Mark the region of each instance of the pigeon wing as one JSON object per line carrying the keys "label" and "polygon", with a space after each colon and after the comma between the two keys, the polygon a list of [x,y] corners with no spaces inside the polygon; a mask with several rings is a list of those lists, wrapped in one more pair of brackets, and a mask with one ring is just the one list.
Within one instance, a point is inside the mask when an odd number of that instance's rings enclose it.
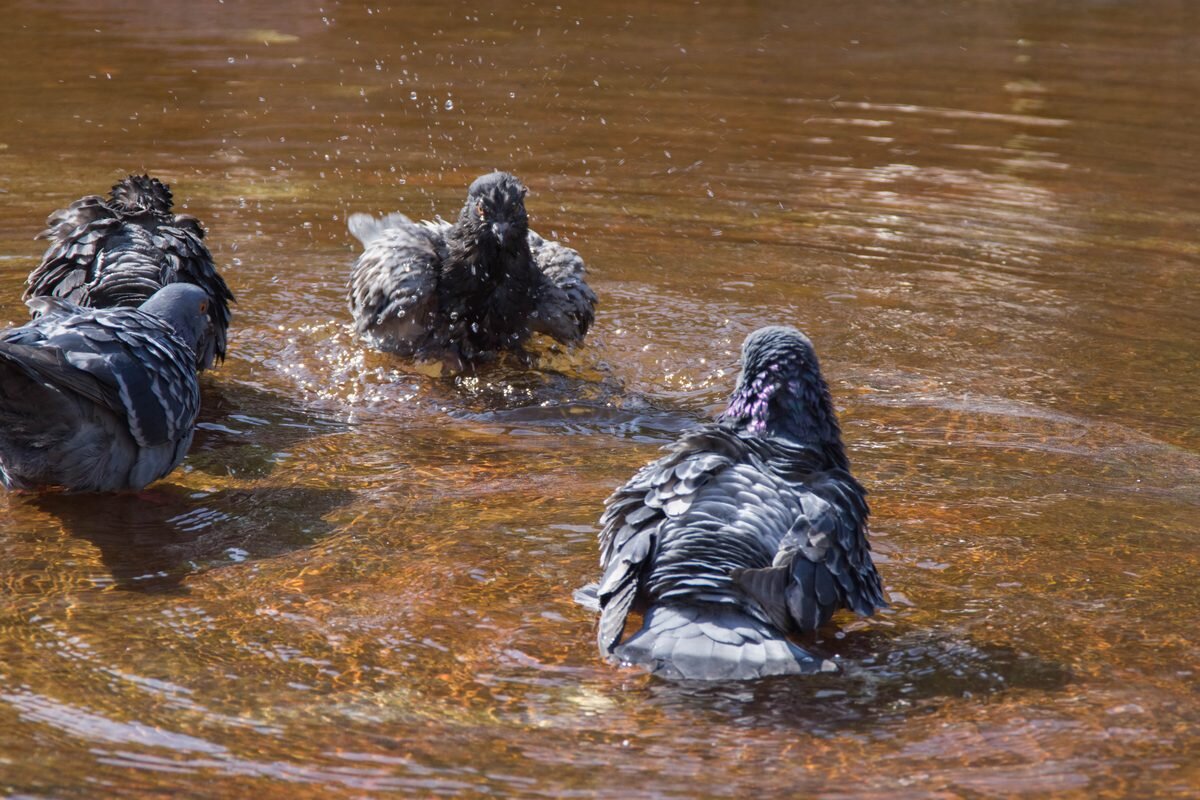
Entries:
{"label": "pigeon wing", "polygon": [[39,266],[33,270],[27,278],[23,299],[41,296],[58,297],[89,306],[89,292],[97,280],[100,270],[100,255],[108,249],[114,237],[120,234],[124,223],[100,196],[89,196],[76,201],[66,209],[57,211],[47,219],[48,228],[37,237],[48,239],[50,243]]}
{"label": "pigeon wing", "polygon": [[103,309],[68,317],[58,314],[46,316],[29,325],[5,333],[0,342],[9,360],[18,361],[27,372],[65,392],[73,393],[126,419],[131,436],[140,446],[147,447],[175,441],[192,428],[199,410],[199,388],[191,349],[163,321],[135,309]]}
{"label": "pigeon wing", "polygon": [[654,566],[661,536],[667,526],[687,513],[699,490],[736,462],[736,453],[714,450],[703,430],[685,437],[671,449],[669,454],[643,467],[631,479],[608,498],[601,520],[600,544],[603,575],[596,592],[601,610],[598,642],[603,653],[611,654],[623,634],[628,613],[634,609],[648,572]]}
{"label": "pigeon wing", "polygon": [[776,625],[786,631],[810,632],[826,624],[838,609],[847,608],[867,617],[885,605],[881,581],[872,561],[867,536],[867,519],[869,512],[864,489],[847,471],[837,470],[813,474],[799,489],[797,498],[801,511],[780,545],[771,568],[737,570],[734,577],[747,593],[758,601]]}
{"label": "pigeon wing", "polygon": [[377,337],[385,346],[410,352],[418,347],[430,328],[430,319],[437,311],[437,277],[441,259],[439,249],[441,242],[433,231],[411,222],[401,214],[394,214],[377,221],[364,214],[355,214],[349,220],[350,231],[365,243],[366,247],[353,266],[349,283],[349,304],[358,333]]}
{"label": "pigeon wing", "polygon": [[586,281],[586,268],[582,257],[573,249],[552,241],[547,241],[531,230],[528,239],[534,262],[540,273],[537,308],[530,325],[532,330],[552,336],[565,344],[582,341],[594,320],[597,297]]}

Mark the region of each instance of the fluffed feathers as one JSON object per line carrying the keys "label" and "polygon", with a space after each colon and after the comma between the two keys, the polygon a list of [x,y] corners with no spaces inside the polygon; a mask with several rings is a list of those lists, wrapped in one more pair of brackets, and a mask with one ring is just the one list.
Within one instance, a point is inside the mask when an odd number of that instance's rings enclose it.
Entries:
{"label": "fluffed feathers", "polygon": [[528,237],[532,256],[541,276],[538,288],[538,300],[530,322],[531,330],[548,335],[565,344],[580,344],[593,323],[597,297],[586,281],[586,267],[578,252],[557,242],[546,240],[531,230]]}
{"label": "fluffed feathers", "polygon": [[[822,663],[786,640],[787,636],[810,632],[829,622],[836,609],[847,608],[866,616],[885,605],[881,583],[869,553],[865,491],[849,472],[829,394],[809,341],[795,329],[770,328],[751,334],[743,351],[743,371],[723,418],[686,434],[663,457],[642,468],[607,500],[600,536],[602,577],[597,588],[578,593],[582,603],[599,605],[598,647],[605,658],[642,665],[658,673],[701,679],[743,678],[817,670]],[[630,612],[645,613],[642,629],[623,642]]]}
{"label": "fluffed feathers", "polygon": [[162,287],[178,281],[202,287],[209,297],[210,332],[196,353],[199,369],[209,368],[217,358],[225,359],[232,293],[216,269],[204,240],[205,233],[196,217],[172,214],[173,197],[167,185],[147,175],[130,175],[113,186],[109,199],[89,195],[50,215],[47,229],[38,236],[50,242],[40,265],[27,277],[24,298],[57,297],[88,308],[137,307]]}
{"label": "fluffed feathers", "polygon": [[470,187],[467,199],[456,221],[414,222],[399,212],[377,219],[361,213],[349,217],[350,232],[364,244],[364,251],[353,266],[349,283],[349,306],[357,332],[379,348],[412,357],[474,361],[503,350],[518,350],[531,333],[545,333],[566,344],[580,343],[593,321],[596,297],[586,282],[584,263],[575,250],[545,240],[530,230],[524,205],[525,187],[514,176],[500,172],[479,177]]}

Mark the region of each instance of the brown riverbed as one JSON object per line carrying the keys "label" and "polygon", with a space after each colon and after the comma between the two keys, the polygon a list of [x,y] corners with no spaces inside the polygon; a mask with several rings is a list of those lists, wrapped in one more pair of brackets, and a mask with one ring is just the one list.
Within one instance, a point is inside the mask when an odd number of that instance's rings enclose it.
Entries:
{"label": "brown riverbed", "polygon": [[[26,319],[19,297],[47,213],[134,170],[152,170],[207,227],[215,257],[238,297],[228,362],[204,378],[202,429],[185,465],[140,497],[0,496],[0,794],[32,798],[520,796],[923,798],[1200,796],[1200,369],[1200,11],[1188,2],[663,3],[429,4],[410,10],[317,0],[41,4],[16,0],[0,30],[0,324]],[[616,669],[596,659],[591,616],[571,602],[571,591],[596,575],[595,523],[604,497],[683,428],[717,409],[731,384],[744,334],[779,321],[812,335],[835,393],[856,472],[872,491],[874,543],[893,609],[870,622],[850,618],[816,647],[845,665],[844,674],[734,686],[683,686]],[[366,351],[347,334],[343,284],[356,250],[343,222],[350,211],[454,214],[472,177],[499,166],[526,180],[533,227],[582,251],[603,304],[587,346],[570,353],[543,346],[540,370],[505,364],[455,382]]]}

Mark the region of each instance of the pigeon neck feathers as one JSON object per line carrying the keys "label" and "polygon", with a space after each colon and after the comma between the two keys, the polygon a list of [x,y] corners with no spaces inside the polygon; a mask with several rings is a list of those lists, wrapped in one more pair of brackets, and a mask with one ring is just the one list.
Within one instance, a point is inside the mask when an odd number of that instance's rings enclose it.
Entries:
{"label": "pigeon neck feathers", "polygon": [[742,432],[757,436],[785,438],[820,449],[829,466],[848,470],[849,466],[831,396],[810,341],[796,329],[776,326],[762,329],[749,337],[743,347],[742,373],[721,420]]}
{"label": "pigeon neck feathers", "polygon": [[532,256],[526,235],[512,237],[503,243],[498,241],[485,221],[463,215],[448,231],[446,237],[447,254],[442,264],[441,275],[446,281],[467,284],[494,284],[513,276],[519,277],[532,268]]}
{"label": "pigeon neck feathers", "polygon": [[528,223],[523,200],[527,190],[516,177],[501,171],[479,177],[472,183],[458,219],[447,234],[447,257],[443,263],[442,274],[448,282],[461,282],[465,286],[495,284],[510,278],[525,279],[533,270],[532,257],[528,241]]}

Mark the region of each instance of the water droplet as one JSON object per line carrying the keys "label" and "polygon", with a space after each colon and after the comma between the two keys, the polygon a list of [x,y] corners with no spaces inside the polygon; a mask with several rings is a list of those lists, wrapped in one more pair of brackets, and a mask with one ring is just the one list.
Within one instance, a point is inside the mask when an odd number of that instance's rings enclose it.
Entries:
{"label": "water droplet", "polygon": [[448,110],[453,110],[453,102],[450,98],[445,101],[445,109]]}

